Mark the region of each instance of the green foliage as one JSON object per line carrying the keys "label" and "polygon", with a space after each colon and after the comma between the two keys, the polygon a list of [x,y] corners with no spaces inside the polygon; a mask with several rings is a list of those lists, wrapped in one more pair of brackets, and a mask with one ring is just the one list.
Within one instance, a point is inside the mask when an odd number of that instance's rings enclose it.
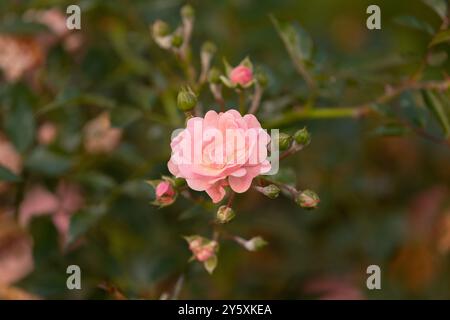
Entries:
{"label": "green foliage", "polygon": [[[448,213],[448,192],[449,85],[449,29],[442,24],[448,10],[446,0],[382,1],[382,31],[367,31],[365,7],[352,1],[268,1],[194,2],[195,22],[189,49],[184,56],[179,53],[185,42],[176,37],[172,52],[161,48],[152,37],[151,26],[158,20],[165,20],[167,29],[160,36],[172,35],[182,23],[181,1],[115,1],[81,0],[83,45],[77,52],[68,51],[62,39],[49,47],[43,64],[14,83],[5,81],[4,72],[0,74],[0,141],[10,141],[23,161],[18,174],[0,159],[0,212],[10,212],[16,221],[20,205],[32,188],[38,185],[55,194],[61,181],[77,184],[83,192],[83,206],[71,215],[69,231],[64,243],[50,215],[37,216],[24,228],[33,239],[34,271],[13,285],[46,298],[115,298],[98,286],[106,281],[130,298],[159,299],[164,292],[172,292],[181,273],[186,277],[179,298],[289,299],[320,297],[320,293],[307,294],[305,287],[310,280],[330,275],[343,279],[364,279],[367,264],[379,264],[390,277],[383,278],[383,290],[376,293],[367,291],[363,280],[351,284],[366,298],[449,298],[449,258],[436,248],[443,217]],[[265,128],[279,128],[289,136],[288,147],[311,143],[306,149],[281,161],[279,171],[244,194],[236,194],[233,205],[235,216],[229,224],[214,224],[218,207],[203,193],[192,191],[190,199],[185,199],[186,184],[175,181],[178,201],[159,210],[151,205],[156,193],[145,181],[168,175],[167,162],[170,156],[170,135],[174,129],[185,126],[185,109],[176,107],[179,88],[189,86],[196,95],[196,107],[204,111],[237,108],[240,99],[249,105],[259,92],[262,101],[255,113]],[[22,21],[23,14],[30,8],[58,6],[63,10],[71,1],[0,1],[0,34],[31,37],[50,32],[45,25]],[[237,245],[231,236],[222,242],[219,252],[203,264],[187,263],[191,253],[180,235],[198,234],[213,240],[215,227],[228,235],[241,234]],[[112,128],[121,130],[120,142],[109,151],[89,152],[86,142],[88,125],[106,111]],[[234,89],[223,86],[218,79],[228,75],[221,58],[234,66],[248,56],[251,60],[256,80],[239,99]],[[83,273],[83,290],[75,294],[64,288],[68,264],[79,264]],[[309,187],[320,195],[320,205],[312,214],[294,203],[296,195]],[[39,130],[46,123],[54,123],[58,133],[48,145],[41,142]],[[431,275],[420,282],[422,269],[410,263],[426,255],[433,257],[425,261]],[[203,83],[201,79],[201,52],[213,55]],[[425,253],[408,249],[417,242],[426,243]],[[222,102],[209,88],[220,87]],[[202,45],[211,39],[216,47]]]}

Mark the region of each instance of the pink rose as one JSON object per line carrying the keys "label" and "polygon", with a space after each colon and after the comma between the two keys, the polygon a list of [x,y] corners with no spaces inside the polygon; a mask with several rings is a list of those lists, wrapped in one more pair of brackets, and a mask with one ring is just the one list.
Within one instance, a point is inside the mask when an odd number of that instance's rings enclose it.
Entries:
{"label": "pink rose", "polygon": [[161,204],[166,205],[172,203],[175,199],[175,191],[172,186],[168,181],[162,181],[157,185],[156,190],[156,201]]}
{"label": "pink rose", "polygon": [[254,115],[248,114],[242,117],[237,110],[229,110],[224,113],[218,113],[214,111],[207,112],[204,118],[196,117],[189,119],[186,128],[173,138],[171,144],[172,154],[168,164],[169,171],[176,177],[184,178],[191,189],[199,191],[206,191],[215,203],[221,201],[225,195],[224,187],[229,185],[233,191],[240,193],[247,191],[255,177],[270,170],[271,166],[267,158],[267,145],[270,140],[269,135],[262,129],[260,124]]}
{"label": "pink rose", "polygon": [[229,77],[232,83],[235,84],[240,84],[241,86],[245,86],[253,80],[253,74],[251,69],[250,68],[243,65],[238,65],[240,66],[235,67],[230,73]]}

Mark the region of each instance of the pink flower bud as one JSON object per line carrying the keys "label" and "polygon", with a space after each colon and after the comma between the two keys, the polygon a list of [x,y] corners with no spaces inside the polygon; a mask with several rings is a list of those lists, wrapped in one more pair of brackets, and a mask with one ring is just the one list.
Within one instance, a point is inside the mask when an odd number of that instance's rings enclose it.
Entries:
{"label": "pink flower bud", "polygon": [[209,259],[215,254],[217,246],[217,244],[215,241],[211,241],[211,242],[193,251],[193,253],[196,259],[201,262],[204,262]]}
{"label": "pink flower bud", "polygon": [[204,262],[208,260],[216,254],[218,248],[218,244],[215,240],[211,241],[207,239],[203,238],[199,236],[186,237],[189,244],[189,248],[192,252],[194,257],[197,261]]}
{"label": "pink flower bud", "polygon": [[157,185],[156,190],[156,200],[161,204],[169,204],[174,201],[175,197],[175,191],[172,186],[168,181],[162,181]]}
{"label": "pink flower bud", "polygon": [[244,86],[250,83],[253,79],[253,74],[251,69],[243,65],[238,65],[240,66],[235,67],[230,73],[229,77],[231,82],[234,84],[239,84],[242,86]]}

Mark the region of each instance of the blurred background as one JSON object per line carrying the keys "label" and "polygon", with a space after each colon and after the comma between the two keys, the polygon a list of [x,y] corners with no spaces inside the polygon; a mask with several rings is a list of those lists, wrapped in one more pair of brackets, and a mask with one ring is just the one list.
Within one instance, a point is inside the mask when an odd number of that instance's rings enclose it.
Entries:
{"label": "blurred background", "polygon": [[[205,208],[180,197],[173,205],[159,209],[151,204],[155,192],[144,181],[167,175],[171,131],[183,125],[184,114],[176,109],[177,91],[187,82],[176,59],[153,41],[149,27],[159,18],[175,29],[180,22],[180,8],[187,2],[172,0],[65,1],[47,0],[1,1],[0,7],[0,298],[34,297],[64,299],[97,299],[132,298],[157,299],[172,291],[181,273],[185,274],[179,297],[187,299],[450,299],[450,149],[435,118],[426,109],[420,92],[407,90],[390,102],[372,106],[378,113],[362,118],[348,117],[313,119],[289,117],[280,122],[272,122],[308,100],[309,89],[296,71],[269,15],[295,25],[313,43],[309,67],[319,83],[316,107],[353,107],[372,101],[384,94],[387,85],[395,85],[419,70],[423,81],[439,81],[449,69],[449,43],[440,43],[420,70],[431,39],[443,22],[438,13],[422,1],[392,1],[338,0],[294,1],[280,0],[188,1],[196,11],[192,43],[193,62],[198,68],[200,47],[206,39],[215,43],[218,51],[212,63],[223,71],[222,56],[235,66],[247,55],[268,74],[269,81],[258,116],[263,125],[277,127],[290,134],[306,125],[313,136],[310,146],[283,162],[282,180],[303,189],[310,188],[321,196],[320,208],[308,212],[283,196],[272,201],[254,190],[236,196],[234,207],[237,216],[225,229],[246,238],[261,234],[269,244],[258,252],[248,252],[230,240],[221,242],[218,267],[211,276],[197,263],[187,263],[190,253],[182,235],[198,234],[211,237],[210,221],[216,208]],[[73,3],[81,6],[81,30],[68,31],[65,27],[66,8]],[[81,266],[83,290],[66,289],[66,267],[73,264]],[[374,263],[382,269],[382,290],[366,289],[366,268]],[[366,29],[366,8],[372,3],[381,6],[381,30]],[[211,94],[206,89],[200,96],[204,109],[218,109]],[[237,106],[233,92],[224,90],[227,107]],[[447,88],[444,106],[449,112],[449,92]],[[420,130],[412,130],[404,122],[420,125]]]}

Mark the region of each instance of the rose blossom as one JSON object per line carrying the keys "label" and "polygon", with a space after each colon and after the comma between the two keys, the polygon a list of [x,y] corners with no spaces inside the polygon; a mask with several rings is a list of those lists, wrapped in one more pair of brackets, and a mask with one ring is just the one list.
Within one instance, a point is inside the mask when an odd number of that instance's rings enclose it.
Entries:
{"label": "rose blossom", "polygon": [[235,67],[230,73],[229,77],[232,83],[235,84],[239,84],[243,86],[247,85],[249,83],[253,80],[253,74],[251,69],[250,68],[243,65],[238,65],[240,66]]}
{"label": "rose blossom", "polygon": [[168,181],[162,181],[157,185],[156,190],[156,201],[162,204],[169,204],[173,202],[174,201],[175,191],[172,186]]}
{"label": "rose blossom", "polygon": [[[242,117],[236,110],[229,110],[224,113],[218,113],[214,111],[207,112],[204,118],[195,117],[188,120],[186,129],[182,130],[171,142],[172,154],[168,164],[169,171],[176,177],[184,178],[191,189],[199,191],[206,191],[215,203],[221,201],[225,195],[224,187],[229,185],[233,191],[240,193],[247,191],[255,177],[270,170],[271,166],[267,158],[267,145],[270,140],[269,135],[262,129],[260,124],[254,115],[248,114]],[[230,133],[234,135],[230,139]]]}

